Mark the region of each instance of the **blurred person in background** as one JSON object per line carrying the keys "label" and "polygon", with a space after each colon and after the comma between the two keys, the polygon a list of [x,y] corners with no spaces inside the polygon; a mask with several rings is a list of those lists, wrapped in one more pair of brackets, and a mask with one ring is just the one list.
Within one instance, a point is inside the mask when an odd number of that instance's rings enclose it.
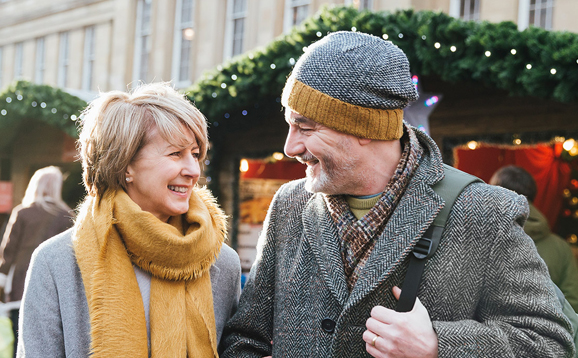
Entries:
{"label": "blurred person in background", "polygon": [[41,245],[33,255],[22,302],[21,329],[17,357],[218,357],[217,348],[225,321],[235,312],[240,292],[240,261],[235,251],[226,245],[226,217],[209,191],[196,185],[201,173],[200,164],[206,156],[208,141],[206,118],[185,97],[166,84],[158,83],[140,86],[130,93],[115,91],[100,94],[84,112],[79,142],[83,169],[83,178],[88,194],[80,208],[74,227]]}
{"label": "blurred person in background", "polygon": [[493,185],[497,185],[511,190],[526,197],[529,203],[530,209],[530,214],[524,226],[524,230],[533,240],[539,254],[545,262],[547,266],[552,280],[560,289],[575,311],[578,310],[578,269],[570,245],[559,236],[551,232],[546,218],[533,204],[537,192],[535,180],[525,169],[517,166],[505,166],[494,173],[489,183]]}
{"label": "blurred person in background", "polygon": [[[4,292],[6,302],[15,302],[16,308],[23,294],[26,273],[33,252],[41,243],[71,227],[73,223],[71,210],[61,197],[63,178],[61,171],[57,167],[49,166],[36,171],[30,181],[21,204],[14,208],[8,222],[0,249],[0,274],[5,279]],[[19,309],[15,308],[10,311],[14,335],[15,349],[17,342],[17,336]]]}

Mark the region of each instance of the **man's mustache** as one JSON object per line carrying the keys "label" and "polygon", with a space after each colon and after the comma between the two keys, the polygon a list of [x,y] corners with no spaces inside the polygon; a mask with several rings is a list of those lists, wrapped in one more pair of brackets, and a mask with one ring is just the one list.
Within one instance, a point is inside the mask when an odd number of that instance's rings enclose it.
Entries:
{"label": "man's mustache", "polygon": [[300,156],[295,157],[300,163],[305,164],[308,162],[315,160],[317,160],[317,158],[311,154],[306,154],[308,155]]}

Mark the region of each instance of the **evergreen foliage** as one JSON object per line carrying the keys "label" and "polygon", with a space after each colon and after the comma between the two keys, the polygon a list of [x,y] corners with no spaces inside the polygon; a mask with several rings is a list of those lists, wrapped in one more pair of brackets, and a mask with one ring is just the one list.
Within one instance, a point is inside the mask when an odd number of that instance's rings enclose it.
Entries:
{"label": "evergreen foliage", "polygon": [[5,88],[0,94],[0,133],[2,133],[1,141],[5,141],[9,138],[3,138],[9,133],[11,134],[16,132],[18,128],[26,123],[26,120],[33,120],[42,121],[62,130],[73,138],[77,138],[78,134],[76,124],[71,118],[76,118],[87,104],[84,100],[53,87],[46,85],[39,85],[31,83],[27,81],[18,81]]}
{"label": "evergreen foliage", "polygon": [[280,97],[284,83],[294,64],[306,47],[328,33],[343,30],[363,32],[386,38],[401,48],[409,58],[412,73],[423,75],[436,75],[448,82],[475,81],[490,87],[508,91],[511,95],[540,97],[565,102],[578,101],[578,34],[566,32],[555,32],[533,27],[520,32],[512,21],[499,23],[464,21],[439,12],[404,10],[393,13],[358,11],[352,7],[324,7],[318,14],[306,20],[288,34],[281,36],[265,47],[238,56],[208,72],[187,90],[188,96],[212,122],[226,118],[245,108],[250,108],[260,100]]}

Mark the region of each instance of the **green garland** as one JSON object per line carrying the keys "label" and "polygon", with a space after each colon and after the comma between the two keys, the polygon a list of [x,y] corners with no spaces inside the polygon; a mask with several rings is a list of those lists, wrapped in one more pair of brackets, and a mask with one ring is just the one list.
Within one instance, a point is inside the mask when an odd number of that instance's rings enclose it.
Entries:
{"label": "green garland", "polygon": [[421,75],[436,75],[447,82],[475,81],[491,87],[508,91],[511,95],[540,97],[565,102],[578,101],[578,34],[566,32],[555,32],[532,27],[520,32],[513,22],[498,23],[463,21],[438,12],[405,10],[394,13],[359,11],[351,7],[325,7],[316,15],[308,19],[289,34],[280,37],[264,48],[255,50],[232,59],[228,62],[206,73],[186,91],[188,96],[208,118],[211,123],[236,115],[244,109],[250,109],[261,100],[280,96],[285,80],[295,62],[303,52],[304,48],[328,33],[343,30],[363,32],[386,38],[401,48],[408,56],[412,72]]}
{"label": "green garland", "polygon": [[3,137],[9,133],[14,134],[26,121],[31,119],[44,122],[62,130],[74,138],[78,138],[78,133],[75,120],[87,103],[83,100],[51,86],[34,84],[27,81],[18,81],[5,88],[0,94],[0,134],[1,132],[0,141],[5,142],[8,138]]}

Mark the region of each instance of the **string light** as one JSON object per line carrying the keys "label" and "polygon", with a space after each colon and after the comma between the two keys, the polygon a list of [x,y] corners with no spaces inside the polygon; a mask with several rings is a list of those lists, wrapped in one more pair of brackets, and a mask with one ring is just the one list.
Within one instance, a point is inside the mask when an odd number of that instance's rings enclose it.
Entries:
{"label": "string light", "polygon": [[274,63],[270,65],[271,70],[272,69],[275,69],[276,67],[276,66]]}
{"label": "string light", "polygon": [[19,94],[17,96],[17,100],[20,101],[23,99],[23,96]]}
{"label": "string light", "polygon": [[467,143],[467,147],[472,150],[475,150],[478,146],[478,142],[474,141],[471,141]]}
{"label": "string light", "polygon": [[516,49],[511,49],[511,51],[510,51],[512,55],[516,55],[517,52]]}
{"label": "string light", "polygon": [[293,66],[295,63],[296,62],[294,58],[290,58],[289,60],[289,64]]}
{"label": "string light", "polygon": [[249,164],[247,160],[246,159],[242,159],[240,162],[240,166],[239,168],[240,172],[247,172],[249,169]]}
{"label": "string light", "polygon": [[34,100],[31,104],[32,107],[37,107],[37,102],[35,101]]}
{"label": "string light", "polygon": [[557,73],[555,72],[557,72],[555,68],[552,68],[550,71],[550,73],[553,75]]}
{"label": "string light", "polygon": [[404,37],[403,33],[399,33],[398,36],[400,39]]}
{"label": "string light", "polygon": [[232,80],[237,80],[238,77],[234,74],[231,76]]}
{"label": "string light", "polygon": [[574,147],[576,143],[574,139],[573,138],[567,139],[569,140],[564,141],[563,145],[563,149],[567,151],[569,151]]}
{"label": "string light", "polygon": [[532,70],[532,65],[531,64],[527,64],[526,67],[526,69],[530,70],[531,68]]}
{"label": "string light", "polygon": [[[389,37],[388,34],[383,34],[382,37],[384,40],[388,40]],[[578,60],[577,61],[578,63]]]}
{"label": "string light", "polygon": [[357,28],[356,27],[352,27],[351,30],[352,32],[356,32],[357,30]]}
{"label": "string light", "polygon": [[317,34],[316,32],[317,37],[322,37],[322,33],[318,31]]}
{"label": "string light", "polygon": [[419,82],[418,76],[414,75],[413,77],[412,75],[412,82],[415,88],[417,89],[418,87],[418,80]]}
{"label": "string light", "polygon": [[517,138],[513,140],[513,144],[516,145],[520,145],[522,142],[522,140],[518,138]]}
{"label": "string light", "polygon": [[42,107],[40,108],[46,108],[46,106],[47,106],[45,102],[41,102],[40,106]]}
{"label": "string light", "polygon": [[246,116],[248,114],[247,110],[243,110],[242,113],[243,116]]}
{"label": "string light", "polygon": [[436,42],[434,45],[435,48],[438,49],[442,46],[441,45],[439,42]]}
{"label": "string light", "polygon": [[217,93],[215,92],[213,92],[212,95],[213,98],[217,98]]}
{"label": "string light", "polygon": [[485,51],[485,55],[486,57],[490,57],[491,56],[491,52],[489,51]]}
{"label": "string light", "polygon": [[455,52],[457,50],[456,46],[451,46],[450,49],[451,52]]}
{"label": "string light", "polygon": [[422,40],[426,41],[425,40],[427,39],[426,35],[422,35],[421,39],[422,37]]}
{"label": "string light", "polygon": [[224,89],[227,87],[226,83],[221,83],[220,87]]}
{"label": "string light", "polygon": [[279,161],[283,159],[284,158],[284,154],[279,152],[274,152],[272,156],[275,160]]}
{"label": "string light", "polygon": [[426,100],[425,104],[428,108],[429,107],[433,105],[439,101],[439,100],[438,96],[434,96]]}
{"label": "string light", "polygon": [[230,119],[230,114],[229,113],[225,113],[224,116],[224,118],[228,119],[229,117]]}
{"label": "string light", "polygon": [[6,100],[7,103],[11,103],[12,102],[12,98],[11,97],[7,97]]}
{"label": "string light", "polygon": [[7,115],[7,111],[4,109],[3,108],[0,112],[1,115],[6,116]]}

